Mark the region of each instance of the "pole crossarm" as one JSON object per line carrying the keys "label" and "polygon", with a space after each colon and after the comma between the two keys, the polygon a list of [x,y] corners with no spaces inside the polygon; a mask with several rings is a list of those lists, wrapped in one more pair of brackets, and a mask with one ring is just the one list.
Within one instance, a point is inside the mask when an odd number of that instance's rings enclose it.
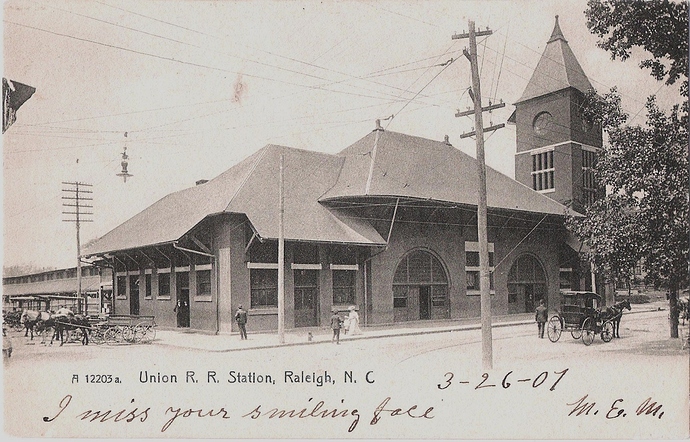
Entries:
{"label": "pole crossarm", "polygon": [[[484,133],[494,131],[499,129],[505,127],[505,123],[501,123],[499,124],[487,127],[486,126],[483,130]],[[460,139],[471,137],[476,135],[476,131],[472,131],[470,132],[464,133],[460,135]]]}
{"label": "pole crossarm", "polygon": [[[464,32],[461,34],[454,34],[451,38],[455,40],[458,39],[463,39],[468,38],[470,37],[470,33],[462,31]],[[487,28],[486,30],[482,31],[476,31],[475,34],[476,37],[492,35],[493,31],[492,31]]]}
{"label": "pole crossarm", "polygon": [[[483,107],[481,108],[482,112],[491,111],[495,109],[497,109],[505,107],[505,103],[501,101],[501,102],[497,104],[493,104],[489,103],[489,106]],[[458,111],[455,115],[455,117],[461,117],[465,116],[474,115],[475,110],[471,109],[473,110],[468,109],[467,111],[461,111],[463,112]]]}

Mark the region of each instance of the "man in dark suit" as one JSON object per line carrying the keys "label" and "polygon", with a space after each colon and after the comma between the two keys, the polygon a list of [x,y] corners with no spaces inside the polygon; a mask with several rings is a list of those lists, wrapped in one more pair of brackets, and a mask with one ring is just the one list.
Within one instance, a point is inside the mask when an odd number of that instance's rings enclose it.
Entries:
{"label": "man in dark suit", "polygon": [[246,326],[247,320],[247,313],[240,304],[237,311],[235,315],[235,319],[238,325],[240,332],[241,340],[246,340],[247,338]]}
{"label": "man in dark suit", "polygon": [[547,321],[547,309],[544,304],[544,300],[540,299],[538,307],[536,308],[535,319],[538,325],[538,334],[539,338],[544,338],[544,334],[545,324]]}

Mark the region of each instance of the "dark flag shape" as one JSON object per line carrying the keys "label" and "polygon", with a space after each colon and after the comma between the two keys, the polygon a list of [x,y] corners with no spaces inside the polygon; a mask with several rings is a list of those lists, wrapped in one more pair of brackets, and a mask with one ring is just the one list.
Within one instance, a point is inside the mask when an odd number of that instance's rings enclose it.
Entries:
{"label": "dark flag shape", "polygon": [[8,80],[3,77],[3,134],[16,120],[16,113],[20,106],[26,102],[35,92],[36,88],[14,81]]}

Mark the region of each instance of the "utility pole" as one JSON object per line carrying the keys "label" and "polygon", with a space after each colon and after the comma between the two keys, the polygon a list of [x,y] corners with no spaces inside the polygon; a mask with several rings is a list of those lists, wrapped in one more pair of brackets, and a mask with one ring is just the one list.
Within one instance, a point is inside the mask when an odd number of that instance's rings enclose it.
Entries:
{"label": "utility pole", "polygon": [[452,39],[469,38],[469,52],[465,48],[462,53],[470,60],[472,81],[471,97],[474,103],[474,110],[463,113],[459,113],[455,116],[461,116],[474,114],[475,120],[475,131],[462,135],[466,137],[476,134],[476,156],[479,184],[479,196],[477,214],[479,251],[480,259],[480,294],[481,316],[482,346],[482,363],[484,370],[490,370],[493,366],[491,316],[489,253],[487,231],[487,206],[486,173],[484,146],[484,132],[497,129],[503,126],[484,128],[483,123],[482,112],[504,106],[504,104],[490,106],[486,108],[482,108],[481,98],[480,81],[478,70],[476,37],[493,34],[488,28],[484,31],[475,32],[475,22],[469,20],[469,33],[452,35]]}
{"label": "utility pole", "polygon": [[[93,219],[89,218],[94,213],[90,211],[84,211],[84,209],[91,209],[94,207],[89,203],[94,200],[91,196],[93,192],[90,189],[93,185],[76,181],[74,182],[62,182],[63,185],[70,186],[62,189],[64,195],[62,196],[64,209],[62,214],[74,219],[63,219],[63,222],[74,222],[76,226],[77,254],[77,297],[81,298],[82,289],[81,276],[80,224],[83,222],[93,222]],[[81,313],[86,313],[87,304],[86,299],[83,301],[84,311]]]}
{"label": "utility pole", "polygon": [[285,261],[284,254],[284,155],[281,150],[280,159],[279,188],[279,227],[278,250],[278,326],[279,344],[285,344],[285,313],[284,272]]}

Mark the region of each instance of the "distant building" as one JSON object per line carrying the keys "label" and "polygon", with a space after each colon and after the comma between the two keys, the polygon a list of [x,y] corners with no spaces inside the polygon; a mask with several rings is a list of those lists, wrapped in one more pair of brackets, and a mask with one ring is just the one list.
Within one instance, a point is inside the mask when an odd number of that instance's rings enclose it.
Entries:
{"label": "distant building", "polygon": [[26,308],[36,310],[56,310],[63,304],[72,308],[76,311],[91,314],[99,314],[103,301],[108,304],[112,291],[112,273],[110,269],[86,265],[82,267],[82,298],[77,297],[78,288],[77,273],[76,267],[3,278],[3,310],[9,310]]}
{"label": "distant building", "polygon": [[[281,156],[284,160],[285,314],[286,328],[327,326],[332,308],[345,310],[351,305],[358,305],[363,324],[384,324],[418,320],[478,317],[480,313],[478,244],[476,215],[478,196],[476,160],[444,142],[376,129],[336,155],[272,145],[268,145],[214,179],[168,195],[103,236],[84,251],[85,258],[113,268],[114,305],[116,313],[155,315],[157,324],[223,332],[237,331],[232,317],[239,304],[248,308],[251,330],[277,329],[279,181]],[[557,25],[535,73],[555,81],[531,80],[513,114],[517,127],[516,181],[491,169],[487,170],[488,214],[492,304],[493,314],[531,313],[542,297],[553,308],[557,307],[560,289],[586,289],[590,278],[587,267],[581,269],[578,245],[564,228],[565,202],[579,208],[589,199],[588,154],[601,145],[601,130],[584,127],[577,110],[588,83]]]}

